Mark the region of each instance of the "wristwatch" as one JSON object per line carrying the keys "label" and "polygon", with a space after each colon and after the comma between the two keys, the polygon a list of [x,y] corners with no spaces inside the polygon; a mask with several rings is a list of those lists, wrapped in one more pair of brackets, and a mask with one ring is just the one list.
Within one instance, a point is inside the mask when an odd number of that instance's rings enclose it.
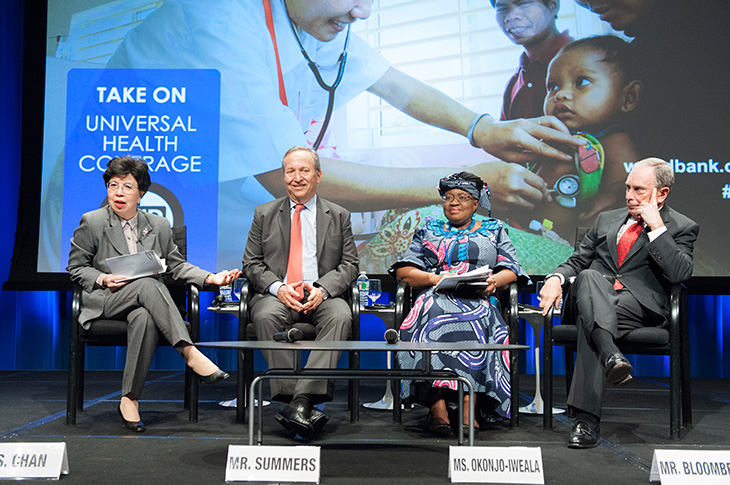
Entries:
{"label": "wristwatch", "polygon": [[320,286],[317,287],[322,291],[323,295],[323,301],[328,299],[330,297],[329,293],[324,287]]}

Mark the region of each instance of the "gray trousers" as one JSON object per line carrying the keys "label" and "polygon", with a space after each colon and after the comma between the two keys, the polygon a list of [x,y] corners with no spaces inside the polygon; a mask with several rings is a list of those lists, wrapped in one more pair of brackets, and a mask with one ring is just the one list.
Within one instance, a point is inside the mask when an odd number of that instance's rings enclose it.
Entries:
{"label": "gray trousers", "polygon": [[[276,297],[268,293],[254,295],[251,301],[251,318],[259,341],[271,341],[275,333],[284,331],[297,322],[307,322],[313,324],[316,330],[316,341],[328,341],[347,340],[352,324],[352,314],[348,303],[343,298],[330,298],[322,302],[314,311],[307,315],[301,314],[287,307]],[[291,398],[300,394],[309,394],[311,403],[315,404],[332,400],[334,389],[334,382],[318,379],[271,379],[270,383],[272,400],[289,402]],[[341,352],[328,351],[324,352],[311,351],[304,368],[336,368]],[[293,368],[293,356],[291,351],[262,351],[269,368]]]}
{"label": "gray trousers", "polygon": [[566,323],[578,325],[577,356],[567,404],[577,410],[581,410],[600,417],[602,413],[602,403],[606,383],[604,363],[600,361],[599,354],[591,338],[592,331],[597,327],[607,330],[617,339],[634,329],[644,326],[657,326],[664,323],[664,318],[645,309],[627,289],[616,291],[609,280],[599,272],[587,268],[581,272],[571,286],[565,300],[564,318]]}
{"label": "gray trousers", "polygon": [[127,338],[127,351],[122,383],[122,396],[128,396],[133,399],[139,399],[157,346],[160,332],[182,356],[181,343],[192,344],[188,330],[165,284],[153,278],[142,278],[132,281],[107,297],[104,302],[104,309],[101,318],[126,319],[128,323]]}

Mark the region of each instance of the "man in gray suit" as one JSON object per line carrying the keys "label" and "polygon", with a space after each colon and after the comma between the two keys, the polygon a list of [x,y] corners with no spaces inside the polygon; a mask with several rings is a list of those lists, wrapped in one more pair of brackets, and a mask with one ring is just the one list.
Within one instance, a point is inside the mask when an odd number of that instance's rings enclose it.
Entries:
{"label": "man in gray suit", "polygon": [[605,382],[620,386],[630,381],[633,368],[616,346],[615,339],[638,327],[665,325],[669,303],[668,291],[672,285],[683,282],[691,276],[693,247],[700,227],[693,221],[668,207],[665,203],[674,181],[674,174],[670,166],[662,160],[650,157],[635,164],[626,181],[626,208],[600,213],[593,227],[570,258],[547,277],[540,295],[543,314],[552,306],[558,307],[562,297],[562,284],[574,278],[565,299],[564,320],[578,325],[584,330],[578,333],[576,366],[567,403],[577,415],[568,443],[568,448],[588,448],[596,446],[600,439],[600,420]]}
{"label": "man in gray suit", "polygon": [[[271,340],[276,333],[285,331],[298,321],[308,321],[316,326],[316,340],[347,340],[352,323],[350,307],[343,297],[358,273],[358,257],[351,228],[349,211],[316,195],[317,186],[323,177],[317,152],[307,147],[293,147],[283,156],[282,169],[288,196],[256,207],[243,259],[243,270],[256,293],[251,300],[251,317],[259,340]],[[310,440],[326,423],[328,417],[311,406],[333,399],[333,383],[327,380],[271,380],[272,399],[289,402],[275,418],[286,428]],[[339,352],[311,352],[306,368],[333,368],[337,366]],[[293,356],[290,352],[264,351],[264,356],[271,368],[291,368]],[[299,232],[291,227],[301,226]]]}

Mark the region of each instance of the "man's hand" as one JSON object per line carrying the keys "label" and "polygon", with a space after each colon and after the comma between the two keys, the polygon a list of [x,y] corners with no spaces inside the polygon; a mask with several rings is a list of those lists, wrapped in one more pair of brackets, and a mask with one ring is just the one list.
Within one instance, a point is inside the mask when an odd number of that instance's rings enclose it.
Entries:
{"label": "man's hand", "polygon": [[129,280],[124,281],[120,281],[127,277],[126,276],[117,274],[106,274],[103,279],[103,286],[110,289],[113,293],[119,289],[129,283]]}
{"label": "man's hand", "polygon": [[301,311],[306,314],[312,311],[318,307],[324,300],[324,294],[322,290],[318,287],[314,287],[308,283],[304,283],[305,290],[309,293],[309,297],[303,306]]}
{"label": "man's hand", "polygon": [[207,279],[206,283],[213,285],[222,286],[227,285],[233,282],[240,276],[241,272],[240,270],[234,269],[235,270],[222,271],[218,273],[209,275]]}
{"label": "man's hand", "polygon": [[301,281],[293,284],[283,285],[277,290],[277,296],[281,302],[285,304],[288,307],[298,312],[302,312],[303,306],[299,299],[299,295],[297,289],[303,285]]}
{"label": "man's hand", "polygon": [[489,153],[503,160],[511,162],[522,162],[535,160],[539,157],[546,157],[564,161],[573,161],[573,154],[561,151],[550,145],[557,145],[577,148],[588,143],[571,136],[567,128],[560,120],[553,116],[543,116],[538,118],[513,120],[509,121],[494,121],[485,117],[477,123],[473,137],[477,145]]}
{"label": "man's hand", "polygon": [[547,185],[541,177],[519,164],[500,161],[494,161],[472,166],[472,171],[488,183],[492,196],[492,203],[495,209],[505,210],[515,206],[533,209],[537,203],[543,200],[550,200]]}
{"label": "man's hand", "polygon": [[660,214],[657,199],[657,190],[656,186],[652,188],[650,199],[641,203],[637,210],[637,216],[646,223],[650,230],[654,230],[665,225],[664,224]]}
{"label": "man's hand", "polygon": [[540,299],[539,307],[542,308],[542,314],[544,317],[552,306],[557,310],[560,306],[562,299],[562,287],[560,278],[556,276],[552,276],[545,281],[539,295]]}

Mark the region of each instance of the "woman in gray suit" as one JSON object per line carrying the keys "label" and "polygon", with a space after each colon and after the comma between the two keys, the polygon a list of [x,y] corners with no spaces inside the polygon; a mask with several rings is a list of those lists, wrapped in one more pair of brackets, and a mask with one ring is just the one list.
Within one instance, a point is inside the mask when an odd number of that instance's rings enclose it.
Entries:
{"label": "woman in gray suit", "polygon": [[72,280],[83,287],[81,313],[78,322],[88,330],[96,318],[115,318],[126,319],[128,323],[128,347],[123,377],[121,402],[118,410],[126,430],[142,433],[145,429],[139,415],[138,402],[161,332],[204,383],[210,384],[229,377],[194,346],[186,326],[165,285],[157,276],[124,281],[124,275],[112,274],[106,262],[107,258],[153,249],[160,258],[165,260],[170,277],[203,287],[204,284],[227,285],[240,275],[239,269],[212,274],[186,262],[173,241],[170,225],[165,218],[138,210],[138,203],[151,185],[147,164],[130,156],[111,159],[103,176],[107,189],[109,205],[84,214],[72,239],[67,270]]}

